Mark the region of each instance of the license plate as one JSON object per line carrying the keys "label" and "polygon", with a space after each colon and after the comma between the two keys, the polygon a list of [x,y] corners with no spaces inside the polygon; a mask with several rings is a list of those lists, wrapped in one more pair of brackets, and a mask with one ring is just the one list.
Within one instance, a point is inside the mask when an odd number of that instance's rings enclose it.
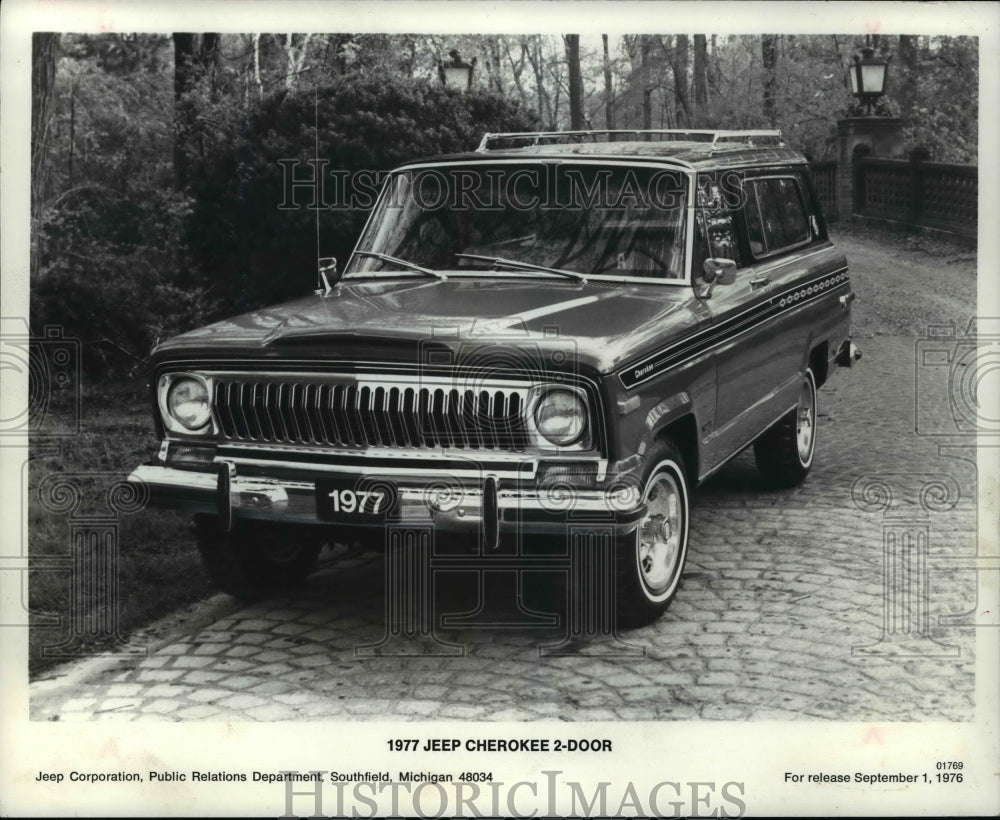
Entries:
{"label": "license plate", "polygon": [[395,486],[388,482],[380,480],[375,482],[360,484],[353,481],[352,480],[320,480],[316,482],[317,515],[323,521],[361,523],[378,523],[386,521],[395,510],[397,497]]}

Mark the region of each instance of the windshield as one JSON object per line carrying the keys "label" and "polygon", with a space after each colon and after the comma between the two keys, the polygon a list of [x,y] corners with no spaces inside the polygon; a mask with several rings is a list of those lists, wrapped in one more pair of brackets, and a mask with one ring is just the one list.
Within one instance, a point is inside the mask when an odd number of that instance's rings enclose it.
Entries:
{"label": "windshield", "polygon": [[415,267],[461,274],[579,278],[585,276],[680,281],[685,279],[685,220],[688,177],[679,171],[640,166],[616,166],[582,163],[489,164],[481,163],[412,169],[392,174],[344,275],[348,276],[387,271],[409,272]]}

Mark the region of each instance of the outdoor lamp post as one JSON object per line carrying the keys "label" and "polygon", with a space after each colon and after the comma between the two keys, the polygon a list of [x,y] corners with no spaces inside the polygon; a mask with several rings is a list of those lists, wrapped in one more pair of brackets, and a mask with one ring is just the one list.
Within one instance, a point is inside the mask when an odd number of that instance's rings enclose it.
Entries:
{"label": "outdoor lamp post", "polygon": [[874,56],[874,49],[870,47],[863,47],[860,55],[854,55],[854,62],[849,69],[852,93],[856,97],[867,106],[867,115],[872,116],[872,106],[885,92],[888,62]]}
{"label": "outdoor lamp post", "polygon": [[449,51],[450,62],[439,63],[439,75],[441,80],[445,85],[463,90],[471,89],[473,72],[477,61],[474,57],[471,63],[463,61],[458,50]]}

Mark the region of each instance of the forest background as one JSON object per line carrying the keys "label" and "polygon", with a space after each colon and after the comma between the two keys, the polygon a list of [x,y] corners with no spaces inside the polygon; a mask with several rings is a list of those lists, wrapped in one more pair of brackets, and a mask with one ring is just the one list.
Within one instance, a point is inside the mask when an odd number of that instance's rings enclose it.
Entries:
{"label": "forest background", "polygon": [[[158,341],[207,321],[300,294],[312,287],[316,262],[315,215],[310,209],[278,210],[283,195],[281,159],[310,160],[316,149],[337,171],[384,170],[414,157],[473,149],[484,131],[555,129],[780,128],[786,140],[816,162],[836,158],[836,119],[860,112],[851,96],[846,70],[863,41],[855,35],[553,35],[207,34],[34,34],[32,75],[31,326],[36,335],[53,324],[80,341],[83,365],[90,381],[139,373],[151,347]],[[866,42],[890,61],[888,92],[875,113],[904,117],[906,147],[926,149],[936,162],[977,163],[978,40],[973,37],[875,35]],[[365,211],[325,210],[320,213],[322,254],[346,258],[366,217]],[[444,87],[437,71],[453,49],[476,66],[469,92]]]}

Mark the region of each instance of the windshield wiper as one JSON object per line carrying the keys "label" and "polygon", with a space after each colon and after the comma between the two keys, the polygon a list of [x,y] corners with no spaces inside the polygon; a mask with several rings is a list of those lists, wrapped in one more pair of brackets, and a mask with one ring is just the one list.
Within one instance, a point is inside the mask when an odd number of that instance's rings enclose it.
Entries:
{"label": "windshield wiper", "polygon": [[435,270],[421,266],[415,263],[386,254],[377,252],[363,251],[356,251],[354,255],[374,258],[381,261],[443,280],[447,278],[445,274]]}
{"label": "windshield wiper", "polygon": [[585,275],[581,273],[567,270],[548,267],[506,258],[464,253],[456,253],[456,257],[488,262],[495,266],[506,267],[513,270],[536,271],[562,276],[586,283],[587,279]]}

